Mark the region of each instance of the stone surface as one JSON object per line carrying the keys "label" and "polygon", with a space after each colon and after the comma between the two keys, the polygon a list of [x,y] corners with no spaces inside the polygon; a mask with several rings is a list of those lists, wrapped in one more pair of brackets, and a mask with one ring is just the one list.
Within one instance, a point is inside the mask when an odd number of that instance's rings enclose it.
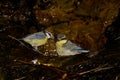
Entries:
{"label": "stone surface", "polygon": [[[37,1],[37,2],[35,6],[34,6],[36,18],[40,24],[46,27],[48,27],[47,30],[52,31],[55,36],[60,33],[64,33],[67,37],[69,39],[87,49],[89,49],[92,51],[94,51],[99,50],[103,48],[105,43],[106,43],[106,39],[104,35],[105,28],[112,23],[115,19],[118,13],[119,6],[119,2],[118,2],[115,0],[106,1],[102,0],[98,1],[94,0],[70,0],[72,1],[66,0],[62,1],[56,0],[51,0],[49,3],[49,7],[47,7],[43,9],[40,7],[40,3],[43,3],[38,0]],[[44,4],[48,4],[46,3],[44,2]]]}

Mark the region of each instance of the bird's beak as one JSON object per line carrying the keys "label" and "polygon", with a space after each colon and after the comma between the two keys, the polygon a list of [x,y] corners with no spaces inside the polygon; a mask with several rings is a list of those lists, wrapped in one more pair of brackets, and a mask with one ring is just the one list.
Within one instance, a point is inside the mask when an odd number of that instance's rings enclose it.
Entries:
{"label": "bird's beak", "polygon": [[53,33],[47,32],[45,33],[48,38],[54,39],[54,36],[51,34]]}
{"label": "bird's beak", "polygon": [[54,39],[54,36],[49,37],[52,39]]}

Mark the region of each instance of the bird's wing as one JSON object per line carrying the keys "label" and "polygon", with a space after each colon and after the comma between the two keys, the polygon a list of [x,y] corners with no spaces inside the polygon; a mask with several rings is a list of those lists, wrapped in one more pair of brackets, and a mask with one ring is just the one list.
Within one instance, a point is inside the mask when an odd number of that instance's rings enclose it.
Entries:
{"label": "bird's wing", "polygon": [[63,47],[72,51],[78,51],[80,53],[88,53],[89,51],[90,50],[85,50],[79,46],[78,46],[70,41],[69,39],[63,46]]}
{"label": "bird's wing", "polygon": [[74,46],[70,49],[73,50],[81,50],[82,48],[78,46]]}
{"label": "bird's wing", "polygon": [[42,39],[46,37],[46,35],[42,32],[36,32],[38,33],[34,33],[27,36],[22,39]]}
{"label": "bird's wing", "polygon": [[79,49],[83,49],[82,48],[73,43],[69,40],[62,46],[66,48],[67,49],[74,50],[77,49],[75,50]]}

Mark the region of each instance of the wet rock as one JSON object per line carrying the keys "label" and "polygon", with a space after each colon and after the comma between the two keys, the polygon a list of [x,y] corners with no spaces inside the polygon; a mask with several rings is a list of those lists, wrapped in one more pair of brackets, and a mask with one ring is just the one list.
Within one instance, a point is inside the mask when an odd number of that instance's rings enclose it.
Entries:
{"label": "wet rock", "polygon": [[[106,38],[104,35],[105,28],[114,21],[118,13],[119,5],[120,4],[116,1],[103,1],[88,0],[90,1],[84,0],[73,0],[71,1],[67,0],[61,1],[55,0],[50,2],[51,4],[52,5],[48,7],[43,10],[44,9],[41,9],[39,5],[41,5],[40,3],[38,6],[38,1],[35,6],[34,5],[36,19],[37,19],[40,24],[45,26],[49,28],[46,28],[55,34],[55,36],[60,33],[64,33],[67,37],[69,39],[85,48],[89,49],[93,51],[99,50],[103,48],[106,42]],[[37,0],[39,1],[41,0]]]}

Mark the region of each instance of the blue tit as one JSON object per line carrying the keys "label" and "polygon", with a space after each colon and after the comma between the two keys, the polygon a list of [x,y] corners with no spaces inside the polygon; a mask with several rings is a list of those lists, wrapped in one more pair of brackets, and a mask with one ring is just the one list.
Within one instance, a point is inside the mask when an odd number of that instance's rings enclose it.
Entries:
{"label": "blue tit", "polygon": [[90,50],[85,50],[82,48],[73,43],[69,40],[67,40],[65,35],[63,34],[58,34],[57,37],[58,41],[56,43],[56,50],[59,56],[69,56],[83,53],[88,53],[89,51]]}
{"label": "blue tit", "polygon": [[21,39],[24,41],[28,43],[37,50],[38,50],[38,46],[41,46],[47,43],[48,39],[50,38],[54,39],[54,36],[52,35],[53,34],[47,31],[43,31],[35,33],[34,33],[27,36]]}

